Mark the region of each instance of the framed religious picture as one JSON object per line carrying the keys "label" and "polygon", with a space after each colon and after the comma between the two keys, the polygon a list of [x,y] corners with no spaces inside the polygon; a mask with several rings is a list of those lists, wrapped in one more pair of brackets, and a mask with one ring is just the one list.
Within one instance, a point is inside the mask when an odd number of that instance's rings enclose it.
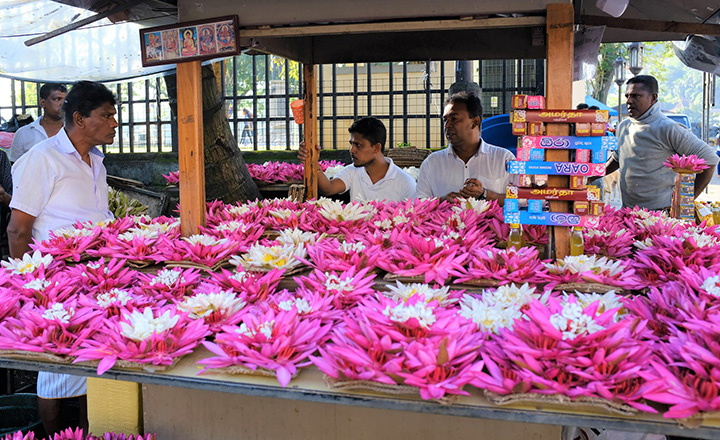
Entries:
{"label": "framed religious picture", "polygon": [[239,42],[237,38],[238,30],[238,21],[237,16],[227,16],[216,18],[157,27],[141,29],[140,35],[142,63],[145,67],[164,64],[173,64],[185,61],[200,59],[207,59],[235,55],[240,53]]}

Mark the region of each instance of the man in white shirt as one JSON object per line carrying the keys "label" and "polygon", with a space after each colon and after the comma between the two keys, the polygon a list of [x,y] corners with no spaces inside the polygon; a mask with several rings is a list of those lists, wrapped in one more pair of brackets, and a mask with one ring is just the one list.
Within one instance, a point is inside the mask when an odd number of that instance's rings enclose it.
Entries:
{"label": "man in white shirt", "polygon": [[[112,218],[108,205],[108,188],[102,153],[95,146],[105,144],[112,144],[118,124],[115,119],[115,98],[110,90],[100,83],[81,81],[73,86],[64,103],[65,126],[56,135],[38,144],[16,162],[13,167],[13,196],[10,206],[13,210],[7,230],[11,256],[20,259],[29,249],[30,241],[47,239],[51,230],[70,226],[77,221],[100,221]],[[47,435],[78,424],[67,412],[68,397],[79,401],[81,414],[75,414],[81,427],[87,426],[86,407],[86,383],[83,377],[41,372],[38,377],[39,410]]]}
{"label": "man in white shirt", "polygon": [[[385,200],[390,201],[401,201],[412,197],[415,192],[415,179],[393,163],[392,159],[383,156],[387,134],[385,126],[379,119],[372,117],[364,117],[355,121],[348,130],[350,134],[350,152],[353,164],[347,166],[331,180],[327,178],[323,172],[318,172],[318,187],[320,194],[327,196],[345,192],[350,189],[351,201]],[[307,156],[306,146],[301,142],[298,157],[303,163]]]}
{"label": "man in white shirt", "polygon": [[45,84],[40,88],[39,95],[39,104],[42,110],[42,115],[36,120],[30,124],[20,128],[14,135],[11,147],[9,151],[9,160],[14,163],[24,154],[34,146],[40,142],[49,138],[57,134],[63,125],[63,121],[61,111],[63,103],[67,94],[67,88],[62,84]]}
{"label": "man in white shirt", "polygon": [[450,146],[428,156],[421,165],[415,197],[436,197],[447,200],[460,197],[496,200],[502,205],[505,198],[505,189],[512,176],[506,172],[506,162],[516,159],[509,150],[485,143],[480,137],[482,110],[480,99],[472,93],[460,92],[449,97],[445,104],[443,118],[445,125],[445,134]]}

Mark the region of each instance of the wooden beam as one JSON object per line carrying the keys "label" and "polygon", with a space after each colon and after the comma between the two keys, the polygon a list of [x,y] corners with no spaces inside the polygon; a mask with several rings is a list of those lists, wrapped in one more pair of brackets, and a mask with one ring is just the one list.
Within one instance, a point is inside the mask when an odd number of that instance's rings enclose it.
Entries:
{"label": "wooden beam", "polygon": [[318,112],[317,95],[317,66],[313,64],[303,64],[304,110],[304,140],[308,150],[309,154],[304,164],[304,182],[306,189],[306,199],[316,199],[318,196],[317,177],[319,170],[319,152],[313,147],[318,144],[317,121]]}
{"label": "wooden beam", "polygon": [[691,34],[714,36],[720,36],[720,24],[709,24],[667,21],[607,17],[603,16],[581,15],[581,24],[592,26],[605,26],[609,28],[629,29],[642,31],[663,32],[668,33]]}
{"label": "wooden beam", "polygon": [[[572,105],[573,53],[574,44],[573,39],[574,10],[572,4],[548,4],[547,9],[547,63],[546,86],[546,106],[550,109],[569,109]],[[569,228],[565,227],[552,227],[550,233],[554,235],[555,258],[562,258],[570,253]],[[548,135],[560,136],[569,135],[569,124],[547,124],[546,131]],[[546,150],[546,161],[569,161],[569,150]],[[569,178],[565,176],[548,176],[548,186],[569,188]],[[561,201],[550,201],[550,209],[554,212],[569,212],[569,203]]]}
{"label": "wooden beam", "polygon": [[178,118],[179,177],[181,232],[182,236],[188,236],[199,232],[199,226],[205,226],[205,189],[202,92],[201,66],[199,60],[177,64]]}
{"label": "wooden beam", "polygon": [[238,35],[241,38],[283,37],[292,37],[328,35],[389,32],[438,31],[468,29],[499,28],[545,26],[545,17],[537,16],[527,16],[525,17],[481,18],[465,18],[437,20],[408,21],[343,24],[337,25],[293,26],[270,28],[248,29],[240,29]]}

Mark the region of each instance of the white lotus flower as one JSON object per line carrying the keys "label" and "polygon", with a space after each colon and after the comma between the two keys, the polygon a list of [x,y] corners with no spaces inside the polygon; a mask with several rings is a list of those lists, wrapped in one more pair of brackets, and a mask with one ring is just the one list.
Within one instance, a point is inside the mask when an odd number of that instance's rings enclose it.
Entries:
{"label": "white lotus flower", "polygon": [[338,175],[345,167],[344,165],[334,165],[336,166],[328,167],[324,172],[324,173],[328,179],[331,179]]}
{"label": "white lotus flower", "polygon": [[326,277],[325,286],[328,291],[349,292],[354,291],[354,287],[350,280],[345,279],[345,280],[342,279],[337,275],[333,273],[329,274],[326,273],[327,279]]}
{"label": "white lotus flower", "polygon": [[[603,294],[593,293],[588,294],[575,291],[574,295],[582,308],[585,309],[593,303],[598,302],[600,303],[597,309],[598,316],[608,310],[617,309],[613,317],[614,322],[618,322],[627,312],[624,308],[620,297],[616,295],[614,290],[611,290]],[[569,295],[563,292],[564,302],[568,302]]]}
{"label": "white lotus flower", "polygon": [[0,262],[1,265],[6,269],[10,271],[14,274],[26,274],[31,273],[38,269],[42,265],[47,268],[53,261],[52,255],[43,256],[40,251],[35,250],[32,254],[28,253],[24,254],[21,259],[15,259],[11,258],[7,261]]}
{"label": "white lotus flower", "polygon": [[357,203],[351,203],[344,205],[341,202],[327,199],[328,201],[321,204],[318,213],[328,220],[345,221],[349,221],[370,220],[374,213],[371,207]]}
{"label": "white lotus flower", "polygon": [[500,286],[494,291],[488,289],[483,292],[483,300],[489,304],[498,304],[504,307],[509,307],[515,305],[521,307],[528,304],[534,299],[539,299],[541,294],[535,293],[536,288],[526,283],[519,287],[513,283],[514,284]]}
{"label": "white lotus flower", "polygon": [[582,313],[583,307],[577,303],[564,303],[562,312],[554,314],[550,317],[551,324],[563,334],[563,339],[574,339],[579,336],[586,334],[592,334],[605,328],[600,325],[591,317]]}
{"label": "white lotus flower", "polygon": [[192,318],[196,319],[205,317],[216,311],[222,311],[228,314],[232,314],[241,310],[247,303],[240,298],[238,298],[231,288],[226,290],[210,293],[203,293],[184,298],[184,300],[179,303],[177,307],[180,311],[188,312]]}
{"label": "white lotus flower", "polygon": [[419,177],[419,173],[420,171],[418,167],[410,166],[412,167],[405,167],[402,169],[417,181]]}
{"label": "white lotus flower", "polygon": [[293,245],[283,245],[265,246],[258,244],[254,244],[247,253],[242,256],[232,256],[230,263],[242,268],[246,271],[276,269],[283,269],[290,270],[303,264],[298,258],[306,258],[306,253],[303,243],[297,246]]}
{"label": "white lotus flower", "polygon": [[709,294],[714,295],[712,296],[720,297],[720,276],[716,275],[705,279],[701,287],[704,290]]}
{"label": "white lotus flower", "polygon": [[[41,292],[46,290],[53,283],[48,280],[40,278],[36,278],[28,282],[23,285],[24,288],[34,290]],[[54,283],[57,284],[57,282]]]}
{"label": "white lotus flower", "polygon": [[456,302],[458,299],[448,299],[450,290],[449,286],[445,286],[437,288],[430,287],[429,285],[420,283],[404,284],[398,281],[397,281],[395,286],[388,285],[389,292],[384,292],[384,295],[397,301],[406,301],[411,297],[417,295],[422,296],[425,302],[438,301],[438,304],[442,306]]}
{"label": "white lotus flower", "polygon": [[141,214],[143,215],[134,215],[130,216],[131,220],[137,225],[143,225],[148,224],[152,221],[152,217],[146,214]]}
{"label": "white lotus flower", "polygon": [[282,301],[277,305],[281,310],[288,311],[292,310],[293,306],[294,306],[298,314],[301,315],[307,314],[313,312],[312,308],[308,301],[302,298],[294,298],[286,301]]}
{"label": "white lotus flower", "polygon": [[377,227],[383,229],[389,229],[393,227],[393,223],[392,220],[388,219],[384,219],[381,221],[375,221],[374,224]]}
{"label": "white lotus flower", "polygon": [[459,198],[460,206],[453,206],[453,211],[457,212],[461,212],[467,210],[473,210],[480,214],[488,210],[491,206],[491,202],[487,200],[481,200],[474,198]]}
{"label": "white lotus flower", "polygon": [[361,242],[344,242],[339,245],[339,250],[346,254],[352,254],[359,253],[365,250],[366,246]]}
{"label": "white lotus flower", "polygon": [[119,303],[124,307],[131,298],[129,292],[118,288],[114,288],[110,290],[96,295],[96,299],[100,307],[106,308],[110,307],[115,304]]}
{"label": "white lotus flower", "polygon": [[303,231],[297,228],[293,228],[291,229],[286,229],[279,232],[279,235],[276,240],[279,244],[284,245],[292,245],[297,246],[303,244],[314,244],[318,238],[319,234],[313,232],[309,232]]}
{"label": "white lotus flower", "polygon": [[220,231],[237,231],[242,233],[246,232],[250,228],[249,224],[240,221],[234,220],[223,222],[215,226],[215,230]]}
{"label": "white lotus flower", "polygon": [[428,329],[436,320],[434,313],[433,307],[428,306],[428,304],[424,302],[420,302],[410,305],[404,302],[392,307],[388,305],[382,313],[394,322],[404,323],[411,319],[415,318],[420,326]]}
{"label": "white lotus flower", "polygon": [[268,211],[268,214],[276,218],[280,219],[285,220],[289,219],[294,216],[295,211],[294,211],[290,209],[274,209]]}
{"label": "white lotus flower", "polygon": [[225,244],[228,240],[225,238],[219,238],[208,235],[202,234],[195,234],[188,237],[181,238],[192,245],[196,245],[198,244],[206,246],[215,246]]}
{"label": "white lotus flower", "polygon": [[501,329],[506,328],[512,330],[514,324],[516,320],[521,318],[522,314],[519,305],[513,305],[507,306],[499,303],[491,304],[479,298],[467,294],[463,296],[460,305],[460,316],[472,321],[477,325],[479,329],[497,334]]}
{"label": "white lotus flower", "polygon": [[79,229],[75,228],[60,228],[52,231],[52,234],[56,237],[60,238],[64,238],[85,237],[94,235],[95,233],[93,229],[89,229],[83,228]]}
{"label": "white lotus flower", "polygon": [[239,217],[251,211],[251,207],[246,204],[242,204],[244,205],[235,205],[227,207],[226,208],[226,212],[230,213],[233,216]]}
{"label": "white lotus flower", "polygon": [[158,317],[154,317],[151,307],[147,307],[142,313],[137,310],[132,311],[130,314],[124,313],[124,317],[128,322],[123,321],[120,323],[121,327],[121,334],[126,337],[135,341],[141,342],[149,338],[154,334],[160,334],[170,329],[174,328],[180,319],[180,315],[176,315],[172,316],[171,311],[167,310]]}
{"label": "white lotus flower", "polygon": [[272,335],[272,331],[275,324],[275,320],[271,320],[269,321],[265,321],[256,328],[249,328],[246,323],[241,323],[239,327],[235,331],[238,333],[243,334],[252,338],[256,336],[258,332],[264,335],[266,339],[271,339]]}
{"label": "white lotus flower", "polygon": [[595,255],[582,255],[580,256],[567,256],[563,259],[559,260],[555,263],[545,263],[546,268],[553,273],[563,274],[564,273],[581,273],[591,271],[597,274],[603,274],[612,277],[620,274],[625,268],[621,261],[614,261],[610,260],[605,257],[598,257]]}
{"label": "white lotus flower", "polygon": [[74,308],[65,309],[63,303],[54,303],[51,307],[47,309],[43,312],[42,317],[47,320],[52,320],[60,322],[68,325],[70,319],[75,313]]}
{"label": "white lotus flower", "polygon": [[176,271],[164,268],[157,273],[157,275],[150,280],[150,285],[161,284],[168,286],[171,286],[178,282],[182,284],[185,280],[180,271]]}
{"label": "white lotus flower", "polygon": [[118,239],[129,242],[136,238],[141,239],[154,239],[158,237],[159,233],[158,229],[152,228],[144,228],[132,228],[128,231],[124,233],[118,235]]}

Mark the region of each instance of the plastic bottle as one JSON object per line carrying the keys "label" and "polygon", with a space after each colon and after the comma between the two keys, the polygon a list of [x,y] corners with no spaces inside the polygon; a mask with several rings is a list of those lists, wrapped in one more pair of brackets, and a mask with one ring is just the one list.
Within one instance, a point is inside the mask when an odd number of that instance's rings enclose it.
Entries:
{"label": "plastic bottle", "polygon": [[570,256],[579,256],[584,254],[584,240],[582,231],[582,227],[578,226],[573,226],[572,233],[570,239]]}
{"label": "plastic bottle", "polygon": [[515,248],[517,251],[525,245],[525,239],[519,224],[510,224],[510,232],[508,238],[507,245],[507,249]]}
{"label": "plastic bottle", "polygon": [[716,202],[713,202],[712,207],[714,225],[720,225],[720,203]]}

